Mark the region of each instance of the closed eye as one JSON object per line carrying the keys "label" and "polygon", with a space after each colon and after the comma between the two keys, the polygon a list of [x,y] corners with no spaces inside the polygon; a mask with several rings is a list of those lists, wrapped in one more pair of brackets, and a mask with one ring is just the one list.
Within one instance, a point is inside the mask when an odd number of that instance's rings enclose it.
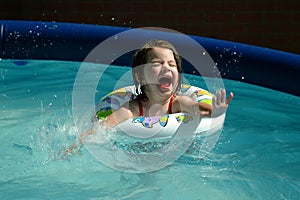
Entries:
{"label": "closed eye", "polygon": [[169,64],[170,67],[177,67],[177,65],[175,64]]}
{"label": "closed eye", "polygon": [[151,62],[153,66],[161,66],[162,64],[162,62],[158,61],[153,61]]}
{"label": "closed eye", "polygon": [[176,62],[172,61],[168,62],[169,66],[172,67],[177,67],[177,66]]}

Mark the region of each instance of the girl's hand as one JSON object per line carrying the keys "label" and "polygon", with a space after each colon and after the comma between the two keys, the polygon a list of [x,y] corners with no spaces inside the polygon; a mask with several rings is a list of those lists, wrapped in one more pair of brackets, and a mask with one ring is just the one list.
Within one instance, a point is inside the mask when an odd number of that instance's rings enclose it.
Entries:
{"label": "girl's hand", "polygon": [[232,91],[227,99],[226,98],[226,90],[224,89],[220,90],[219,89],[214,97],[213,95],[212,101],[212,105],[213,107],[211,117],[216,117],[226,112],[227,109],[229,104],[233,98],[233,94]]}

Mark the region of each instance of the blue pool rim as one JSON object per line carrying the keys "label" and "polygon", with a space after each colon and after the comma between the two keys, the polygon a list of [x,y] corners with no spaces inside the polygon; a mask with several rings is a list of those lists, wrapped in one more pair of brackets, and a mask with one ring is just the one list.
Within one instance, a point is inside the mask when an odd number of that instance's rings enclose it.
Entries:
{"label": "blue pool rim", "polygon": [[[126,28],[109,26],[54,22],[27,21],[7,20],[0,20],[1,27],[0,44],[0,59],[35,60],[54,60],[75,61],[82,62],[93,48],[104,40],[116,34],[130,29]],[[190,37],[197,41],[210,55],[217,64],[218,69],[221,72],[222,78],[234,80],[257,85],[284,92],[294,95],[300,96],[300,55],[257,46],[190,35]],[[131,66],[132,58],[132,53],[128,53],[117,59],[113,64],[124,66]],[[194,74],[196,70],[188,63],[183,63],[183,73]]]}

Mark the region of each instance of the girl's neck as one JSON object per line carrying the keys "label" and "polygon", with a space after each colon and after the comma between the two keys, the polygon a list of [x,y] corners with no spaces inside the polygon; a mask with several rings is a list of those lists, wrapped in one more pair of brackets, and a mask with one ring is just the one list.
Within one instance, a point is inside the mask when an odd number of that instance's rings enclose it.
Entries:
{"label": "girl's neck", "polygon": [[146,90],[146,97],[148,97],[144,100],[143,101],[145,106],[147,107],[151,107],[151,106],[156,104],[163,105],[167,104],[172,96],[172,94],[168,95],[160,95],[159,93],[147,92]]}

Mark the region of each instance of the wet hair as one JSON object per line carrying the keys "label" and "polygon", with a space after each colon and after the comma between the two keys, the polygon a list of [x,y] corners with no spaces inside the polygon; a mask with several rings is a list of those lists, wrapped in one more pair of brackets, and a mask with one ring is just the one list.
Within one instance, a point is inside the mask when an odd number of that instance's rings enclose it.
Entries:
{"label": "wet hair", "polygon": [[175,92],[176,92],[180,89],[182,80],[182,68],[181,59],[176,49],[172,44],[167,41],[163,40],[151,40],[147,42],[146,42],[144,46],[138,50],[136,52],[133,57],[132,70],[134,82],[136,88],[136,92],[143,100],[147,100],[148,99],[145,93],[145,85],[141,84],[140,82],[141,80],[136,79],[136,75],[140,76],[140,79],[144,79],[143,74],[141,70],[138,66],[145,65],[148,61],[148,53],[155,47],[157,47],[167,49],[172,51],[176,63],[179,76],[178,79],[178,85]]}

